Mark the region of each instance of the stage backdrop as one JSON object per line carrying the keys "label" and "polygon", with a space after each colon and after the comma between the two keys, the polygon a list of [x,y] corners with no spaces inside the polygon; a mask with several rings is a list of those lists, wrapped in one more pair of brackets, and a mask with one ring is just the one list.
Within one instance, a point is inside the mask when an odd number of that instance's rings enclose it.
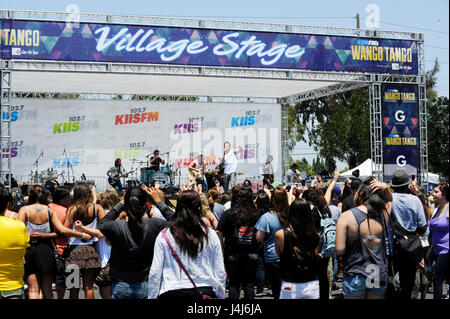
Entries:
{"label": "stage backdrop", "polygon": [[411,178],[412,174],[420,178],[420,141],[418,99],[418,89],[417,85],[390,84],[383,84],[381,89],[382,93],[383,140],[383,166],[385,180],[390,181],[394,172],[399,169],[405,170]]}
{"label": "stage backdrop", "polygon": [[[115,158],[121,158],[124,168],[129,171],[140,166],[137,162],[133,164],[132,158],[143,161],[156,149],[162,153],[171,152],[161,157],[172,164],[174,169],[178,169],[182,177],[186,177],[187,167],[193,158],[200,152],[204,154],[207,168],[214,169],[219,163],[225,141],[241,145],[244,150],[238,156],[238,172],[241,179],[247,177],[254,181],[261,179],[262,166],[269,153],[275,158],[273,163],[276,177],[281,179],[281,107],[275,104],[258,104],[127,101],[99,100],[19,99],[13,99],[11,112],[12,130],[11,148],[12,158],[12,171],[15,176],[22,176],[36,171],[35,161],[43,154],[37,163],[39,172],[49,169],[58,170],[67,180],[67,160],[71,163],[77,181],[83,173],[87,176],[106,176],[106,172],[113,164]],[[140,168],[134,177],[140,180]]]}

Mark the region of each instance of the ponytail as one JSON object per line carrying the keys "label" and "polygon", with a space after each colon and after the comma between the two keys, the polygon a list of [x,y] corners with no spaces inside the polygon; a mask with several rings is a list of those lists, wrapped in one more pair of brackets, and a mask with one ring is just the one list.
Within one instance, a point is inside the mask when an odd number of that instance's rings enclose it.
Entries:
{"label": "ponytail", "polygon": [[125,204],[125,210],[127,214],[128,218],[128,227],[131,233],[132,237],[135,241],[139,242],[143,239],[144,224],[142,220],[146,210],[147,196],[145,192],[141,188],[137,187],[133,187],[126,192],[124,200]]}

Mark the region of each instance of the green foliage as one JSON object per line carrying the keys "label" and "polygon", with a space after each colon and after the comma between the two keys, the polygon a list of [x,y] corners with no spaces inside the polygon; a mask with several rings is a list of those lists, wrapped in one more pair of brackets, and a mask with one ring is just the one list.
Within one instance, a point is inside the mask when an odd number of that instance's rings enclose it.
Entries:
{"label": "green foliage", "polygon": [[[314,150],[318,152],[321,159],[325,160],[324,168],[329,174],[333,172],[336,166],[335,159],[347,162],[350,167],[357,166],[365,160],[370,157],[370,113],[368,100],[369,96],[367,88],[344,93],[330,97],[302,103],[296,106],[299,121],[306,128],[309,138],[309,145],[313,146]],[[309,122],[313,124],[308,128],[305,124]]]}
{"label": "green foliage", "polygon": [[440,97],[435,99],[432,101],[428,101],[427,110],[428,155],[429,171],[435,173],[439,174],[449,179],[449,157],[448,153],[449,149],[449,101],[448,97]]}

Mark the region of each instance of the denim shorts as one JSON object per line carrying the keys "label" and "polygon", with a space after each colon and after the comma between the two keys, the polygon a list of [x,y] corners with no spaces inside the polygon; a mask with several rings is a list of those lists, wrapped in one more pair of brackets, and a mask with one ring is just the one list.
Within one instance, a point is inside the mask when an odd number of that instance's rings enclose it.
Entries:
{"label": "denim shorts", "polygon": [[148,296],[148,280],[141,282],[112,282],[112,294],[111,299],[146,299]]}
{"label": "denim shorts", "polygon": [[381,286],[381,284],[379,288],[366,288],[366,279],[363,275],[357,274],[353,274],[355,275],[350,275],[344,276],[342,286],[342,291],[343,295],[348,296],[356,297],[363,296],[367,294],[384,295],[386,291],[387,285]]}

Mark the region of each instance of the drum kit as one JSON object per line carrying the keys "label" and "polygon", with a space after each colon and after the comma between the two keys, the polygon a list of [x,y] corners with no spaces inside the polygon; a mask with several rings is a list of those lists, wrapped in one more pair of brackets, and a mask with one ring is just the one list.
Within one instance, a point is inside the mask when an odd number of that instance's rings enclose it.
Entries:
{"label": "drum kit", "polygon": [[[170,165],[169,157],[170,151],[165,153],[161,153],[161,155],[167,155],[167,160],[165,166],[161,166],[159,171],[155,171],[149,166],[147,166],[148,162],[139,160],[134,158],[129,160],[133,162],[131,170],[137,173],[138,170],[140,170],[140,178],[138,181],[137,176],[132,177],[132,179],[126,181],[127,186],[135,186],[143,183],[148,186],[152,186],[156,183],[160,184],[161,188],[164,188],[171,184],[175,183],[176,176],[180,176],[180,169],[174,169],[174,165],[172,162]],[[135,170],[133,170],[133,165],[138,164]],[[147,165],[143,167],[143,165]]]}
{"label": "drum kit", "polygon": [[39,173],[36,172],[36,173],[31,172],[31,176],[32,176],[31,180],[35,183],[42,183],[42,184],[48,181],[49,180],[55,179],[56,181],[61,174],[57,172],[59,171],[52,169],[54,168],[47,168],[47,170],[43,170]]}

